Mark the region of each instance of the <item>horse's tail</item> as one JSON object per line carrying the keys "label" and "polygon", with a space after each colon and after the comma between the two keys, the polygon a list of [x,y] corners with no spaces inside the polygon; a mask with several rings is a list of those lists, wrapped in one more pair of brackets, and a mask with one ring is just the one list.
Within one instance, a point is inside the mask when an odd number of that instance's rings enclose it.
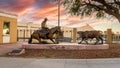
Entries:
{"label": "horse's tail", "polygon": [[29,44],[33,43],[32,42],[32,34],[28,41]]}

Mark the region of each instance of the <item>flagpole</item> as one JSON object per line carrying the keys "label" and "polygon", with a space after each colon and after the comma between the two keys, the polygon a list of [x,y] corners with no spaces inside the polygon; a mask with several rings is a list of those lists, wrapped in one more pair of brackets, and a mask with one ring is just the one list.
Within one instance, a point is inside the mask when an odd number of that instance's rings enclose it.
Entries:
{"label": "flagpole", "polygon": [[[60,27],[60,0],[58,0],[58,27]],[[59,44],[59,37],[57,38],[57,43]],[[59,35],[58,35],[59,36]]]}
{"label": "flagpole", "polygon": [[60,25],[60,0],[58,0],[58,28]]}

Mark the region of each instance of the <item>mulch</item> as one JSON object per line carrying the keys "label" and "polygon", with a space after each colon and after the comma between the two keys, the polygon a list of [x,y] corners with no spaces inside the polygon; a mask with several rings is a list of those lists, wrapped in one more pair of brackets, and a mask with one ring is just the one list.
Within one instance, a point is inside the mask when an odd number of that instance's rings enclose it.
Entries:
{"label": "mulch", "polygon": [[16,57],[31,58],[45,58],[60,59],[90,59],[95,58],[93,59],[98,58],[119,58],[120,56],[120,44],[110,44],[110,48],[108,49],[102,50],[98,49],[100,50],[51,50],[53,49],[49,50],[51,49],[47,50],[46,49],[38,50],[30,49],[32,50],[26,50],[26,53],[22,55],[18,56],[6,56],[9,57]]}

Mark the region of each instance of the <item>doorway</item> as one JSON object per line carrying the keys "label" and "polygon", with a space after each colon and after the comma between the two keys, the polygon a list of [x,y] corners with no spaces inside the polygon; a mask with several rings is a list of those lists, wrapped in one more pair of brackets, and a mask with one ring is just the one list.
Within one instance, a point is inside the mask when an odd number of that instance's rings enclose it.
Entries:
{"label": "doorway", "polygon": [[10,43],[10,22],[4,22],[3,27],[3,43]]}

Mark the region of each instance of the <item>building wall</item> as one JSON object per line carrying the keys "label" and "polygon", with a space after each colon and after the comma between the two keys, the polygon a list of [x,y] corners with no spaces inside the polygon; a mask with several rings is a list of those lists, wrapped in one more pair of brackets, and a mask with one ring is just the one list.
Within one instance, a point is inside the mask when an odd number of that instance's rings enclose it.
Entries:
{"label": "building wall", "polygon": [[11,34],[10,37],[10,42],[17,42],[17,19],[13,19],[11,20],[10,31],[11,29],[10,34]]}
{"label": "building wall", "polygon": [[2,38],[3,30],[3,26],[2,17],[0,15],[0,43],[2,43]]}
{"label": "building wall", "polygon": [[3,33],[3,23],[6,22],[10,22],[10,43],[17,42],[17,19],[15,18],[4,16],[0,16],[0,43],[3,43],[3,35],[2,37]]}

